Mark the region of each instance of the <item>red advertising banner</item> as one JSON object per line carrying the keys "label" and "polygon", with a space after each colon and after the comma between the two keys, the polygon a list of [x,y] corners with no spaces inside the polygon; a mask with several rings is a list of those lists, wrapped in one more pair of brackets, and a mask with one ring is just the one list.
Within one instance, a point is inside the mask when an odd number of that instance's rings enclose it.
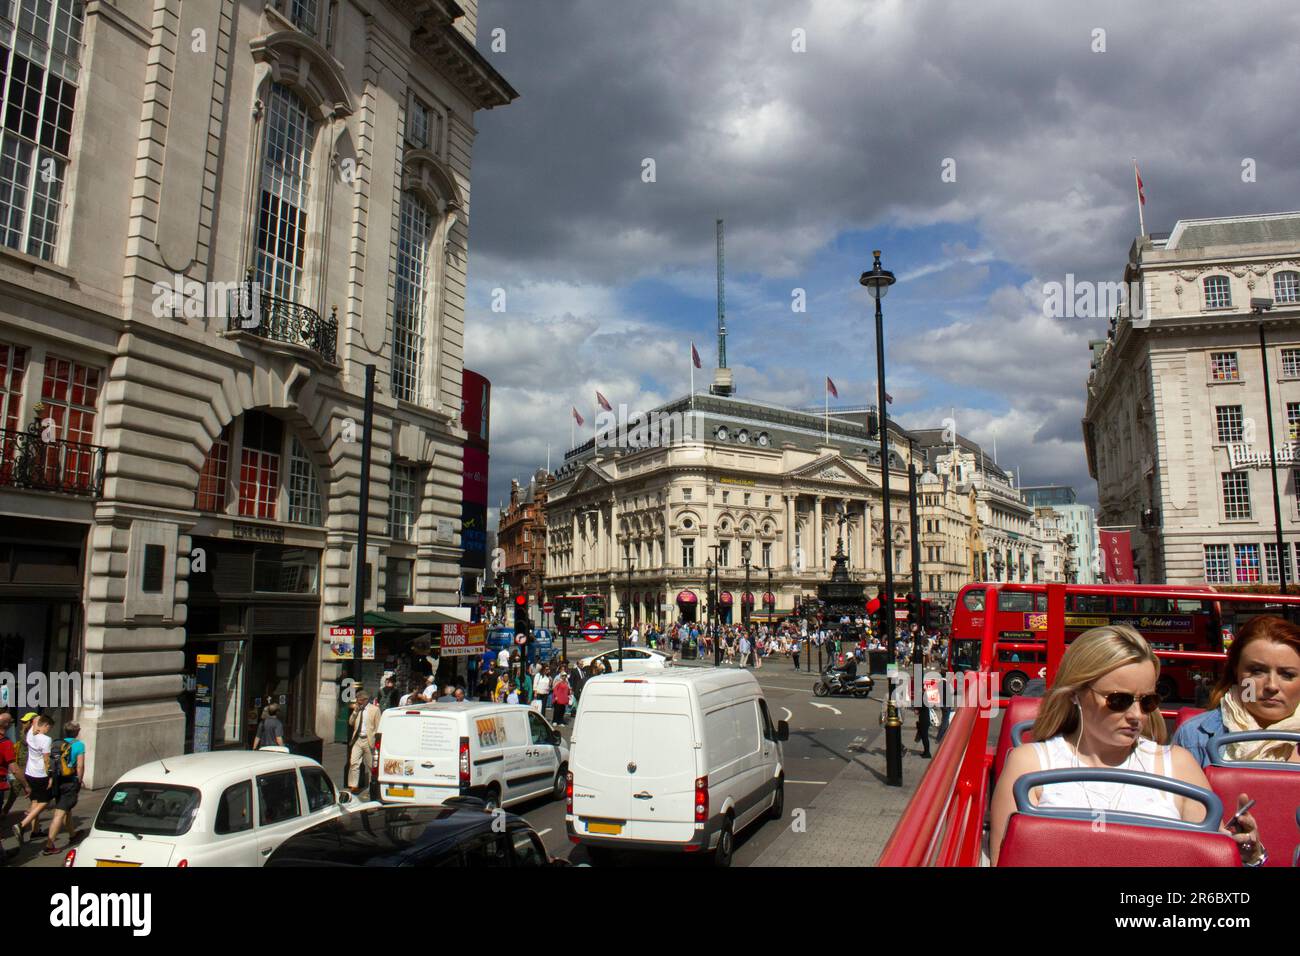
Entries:
{"label": "red advertising banner", "polygon": [[1103,551],[1105,571],[1108,584],[1136,584],[1134,577],[1130,531],[1111,531],[1099,530],[1100,545]]}
{"label": "red advertising banner", "polygon": [[462,497],[464,503],[487,506],[489,477],[488,453],[480,448],[467,444],[464,449]]}
{"label": "red advertising banner", "polygon": [[484,449],[488,448],[489,438],[490,383],[483,375],[464,368],[462,383],[462,407],[461,424],[467,433],[467,443]]}

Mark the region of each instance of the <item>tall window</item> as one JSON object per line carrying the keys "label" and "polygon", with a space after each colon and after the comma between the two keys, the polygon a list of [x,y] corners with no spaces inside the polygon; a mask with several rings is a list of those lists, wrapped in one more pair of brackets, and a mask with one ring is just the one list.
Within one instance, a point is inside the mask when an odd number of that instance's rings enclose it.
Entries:
{"label": "tall window", "polygon": [[22,389],[27,360],[27,350],[19,346],[0,343],[0,428],[16,431],[21,430],[23,425],[21,418]]}
{"label": "tall window", "polygon": [[1211,364],[1211,377],[1213,381],[1240,381],[1240,375],[1237,352],[1215,352],[1210,354]]}
{"label": "tall window", "polygon": [[280,420],[262,412],[250,411],[244,417],[239,499],[239,515],[276,520],[283,439],[283,424]]}
{"label": "tall window", "polygon": [[1207,584],[1226,584],[1231,583],[1231,569],[1229,555],[1229,546],[1225,544],[1204,545],[1205,559],[1205,579]]}
{"label": "tall window", "polygon": [[418,481],[419,469],[413,466],[401,465],[394,465],[391,473],[389,507],[389,535],[395,539],[405,541],[413,541],[418,510]]}
{"label": "tall window", "polygon": [[1276,304],[1300,302],[1300,273],[1293,271],[1283,271],[1274,274],[1273,281],[1274,299]]}
{"label": "tall window", "polygon": [[695,539],[682,539],[682,568],[693,568],[695,555]]}
{"label": "tall window", "polygon": [[412,92],[408,92],[406,139],[412,146],[430,150],[436,154],[440,153],[442,137],[442,116],[437,110],[430,107]]}
{"label": "tall window", "polygon": [[1260,548],[1258,544],[1239,544],[1234,546],[1234,554],[1235,574],[1237,583],[1260,583]]}
{"label": "tall window", "polygon": [[1215,406],[1216,419],[1217,441],[1221,443],[1241,442],[1243,438],[1243,426],[1242,405],[1229,405],[1227,406]]}
{"label": "tall window", "polygon": [[424,349],[425,308],[428,253],[433,231],[433,216],[427,207],[412,194],[404,193],[401,200],[399,237],[394,296],[394,332],[392,366],[393,391],[396,397],[413,402],[420,400]]}
{"label": "tall window", "polygon": [[762,567],[767,568],[772,568],[771,559],[771,543],[766,542],[762,544]]}
{"label": "tall window", "polygon": [[[1278,551],[1276,542],[1264,544],[1265,581],[1269,583],[1279,583],[1278,568]],[[1289,548],[1284,548],[1283,557],[1288,582],[1294,583]]]}
{"label": "tall window", "polygon": [[730,542],[721,542],[719,550],[719,567],[728,567],[730,564]]}
{"label": "tall window", "polygon": [[1245,519],[1251,517],[1251,511],[1249,487],[1249,476],[1247,472],[1230,471],[1221,474],[1223,494],[1224,519]]}
{"label": "tall window", "polygon": [[1285,348],[1281,350],[1282,365],[1282,373],[1283,377],[1292,378],[1300,377],[1300,349],[1290,348]]}
{"label": "tall window", "polygon": [[200,474],[195,506],[200,511],[221,513],[225,511],[226,506],[231,440],[231,426],[228,425],[218,437],[207,454]]}
{"label": "tall window", "polygon": [[1226,276],[1208,276],[1203,281],[1206,309],[1216,309],[1229,308],[1231,304],[1229,281]]}
{"label": "tall window", "polygon": [[318,526],[322,523],[321,497],[312,461],[305,448],[296,435],[291,438],[290,455],[290,465],[288,485],[288,497],[289,521],[294,523]]}
{"label": "tall window", "polygon": [[319,26],[319,0],[289,0],[289,17],[297,28],[312,36],[316,36]]}
{"label": "tall window", "polygon": [[259,210],[257,248],[257,276],[264,292],[295,302],[305,300],[304,263],[307,231],[311,146],[315,135],[314,124],[303,101],[287,87],[274,83],[269,87]]}
{"label": "tall window", "polygon": [[[79,0],[17,0],[17,30],[0,22],[0,169],[0,244],[49,261],[54,257],[70,151],[70,140],[77,89],[84,3]],[[0,8],[12,15],[15,0],[6,0]]]}
{"label": "tall window", "polygon": [[1286,406],[1288,434],[1288,440],[1293,441],[1300,439],[1300,402],[1288,402]]}
{"label": "tall window", "polygon": [[[87,444],[94,442],[97,400],[101,377],[101,370],[67,359],[47,354],[41,397],[47,406],[46,416],[55,423],[57,437],[69,442]],[[92,472],[93,454],[90,450],[69,449],[64,460],[64,482],[88,487],[93,478]]]}

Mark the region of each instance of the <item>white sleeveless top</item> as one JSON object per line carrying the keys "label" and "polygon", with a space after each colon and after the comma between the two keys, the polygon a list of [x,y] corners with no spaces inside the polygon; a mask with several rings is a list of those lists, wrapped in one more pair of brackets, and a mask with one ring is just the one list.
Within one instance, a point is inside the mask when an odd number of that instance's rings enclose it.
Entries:
{"label": "white sleeveless top", "polygon": [[[1071,782],[1037,787],[1039,807],[1063,807],[1102,811],[1109,810],[1173,819],[1181,819],[1174,794],[1146,787],[1106,782]],[[1170,747],[1158,745],[1149,739],[1141,738],[1133,752],[1117,769],[1137,771],[1167,777],[1166,768],[1171,766]],[[1033,744],[1041,769],[1067,769],[1081,766],[1072,748],[1060,735]]]}

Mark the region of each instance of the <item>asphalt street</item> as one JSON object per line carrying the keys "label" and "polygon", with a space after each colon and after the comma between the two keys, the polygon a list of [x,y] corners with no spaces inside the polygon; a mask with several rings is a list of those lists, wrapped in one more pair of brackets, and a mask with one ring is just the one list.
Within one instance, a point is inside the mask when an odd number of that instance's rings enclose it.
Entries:
{"label": "asphalt street", "polygon": [[[858,755],[883,748],[883,732],[879,721],[886,685],[879,677],[871,698],[863,700],[844,697],[816,698],[812,692],[817,668],[795,672],[788,657],[768,659],[762,667],[753,671],[762,686],[773,718],[789,722],[791,739],[782,746],[786,764],[786,818],[821,791]],[[578,863],[590,862],[584,850],[567,842],[564,802],[541,799],[511,808],[537,828],[551,854]],[[737,837],[733,865],[742,866],[752,863],[778,837],[786,824],[767,821],[755,824]],[[656,854],[626,854],[616,862],[634,865],[691,865],[699,858]],[[614,648],[614,642],[606,641],[579,648],[570,645],[569,657],[575,659]],[[711,659],[699,662],[680,662],[677,666],[713,666]],[[573,728],[570,724],[561,729],[567,742]],[[904,739],[912,749],[910,728]]]}

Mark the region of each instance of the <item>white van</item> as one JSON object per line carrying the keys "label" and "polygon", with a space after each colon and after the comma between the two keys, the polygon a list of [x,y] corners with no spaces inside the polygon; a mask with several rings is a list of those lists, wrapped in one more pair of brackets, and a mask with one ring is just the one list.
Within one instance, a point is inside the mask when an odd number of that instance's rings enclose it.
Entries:
{"label": "white van", "polygon": [[559,800],[564,794],[569,753],[558,731],[541,715],[527,706],[468,701],[455,703],[432,703],[387,709],[381,716],[376,747],[380,801],[395,804],[440,805],[450,796],[471,795],[483,798],[492,809],[548,794]]}
{"label": "white van", "polygon": [[613,848],[712,851],[718,865],[730,865],[735,834],[766,816],[776,819],[782,816],[784,769],[781,741],[788,740],[788,724],[772,721],[758,681],[746,670],[673,668],[629,676],[614,674],[598,676],[584,684],[572,736],[566,826],[570,840],[596,851]]}

